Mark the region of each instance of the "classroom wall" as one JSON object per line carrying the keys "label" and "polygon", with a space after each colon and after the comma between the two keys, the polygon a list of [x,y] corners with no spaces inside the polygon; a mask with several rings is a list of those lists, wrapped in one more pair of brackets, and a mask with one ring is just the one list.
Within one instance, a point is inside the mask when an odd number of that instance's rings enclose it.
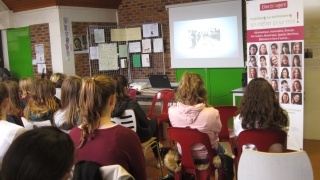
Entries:
{"label": "classroom wall", "polygon": [[[66,7],[61,7],[53,6],[55,7],[43,8],[34,10],[19,12],[13,14],[15,28],[28,26],[32,25],[48,23],[49,25],[50,47],[49,51],[51,52],[52,64],[52,72],[63,72],[69,75],[75,75],[75,66],[74,55],[73,50],[68,57],[67,55],[65,46],[66,42],[66,37],[64,33],[63,18],[65,17],[69,18],[70,35],[71,39],[73,37],[72,30],[71,22],[117,22],[117,10],[113,9],[88,8]],[[8,62],[8,58],[6,55],[5,58],[6,63]]]}

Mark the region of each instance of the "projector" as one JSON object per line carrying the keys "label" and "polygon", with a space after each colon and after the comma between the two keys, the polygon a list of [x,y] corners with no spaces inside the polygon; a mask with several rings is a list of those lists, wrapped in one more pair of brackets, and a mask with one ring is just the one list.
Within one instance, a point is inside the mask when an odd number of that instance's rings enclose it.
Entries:
{"label": "projector", "polygon": [[134,89],[138,90],[136,91],[140,91],[140,90],[148,88],[148,83],[144,82],[133,82],[135,83],[131,83],[129,86],[129,88]]}

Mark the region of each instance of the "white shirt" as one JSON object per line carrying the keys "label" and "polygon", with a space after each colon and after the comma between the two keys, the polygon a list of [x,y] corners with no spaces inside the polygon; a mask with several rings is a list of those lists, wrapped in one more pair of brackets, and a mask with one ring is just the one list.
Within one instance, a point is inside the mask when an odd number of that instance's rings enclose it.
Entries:
{"label": "white shirt", "polygon": [[2,163],[2,161],[5,154],[11,144],[15,138],[21,134],[26,131],[26,129],[22,127],[12,123],[8,122],[5,120],[0,120],[0,166]]}

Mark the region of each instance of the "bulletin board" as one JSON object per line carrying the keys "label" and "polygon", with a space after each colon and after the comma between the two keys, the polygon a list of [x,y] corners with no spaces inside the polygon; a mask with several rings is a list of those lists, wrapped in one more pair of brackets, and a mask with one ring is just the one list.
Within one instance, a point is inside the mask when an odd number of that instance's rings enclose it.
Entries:
{"label": "bulletin board", "polygon": [[112,77],[119,74],[124,75],[128,78],[129,82],[131,82],[135,79],[148,79],[146,75],[153,74],[165,74],[165,70],[162,25],[159,23],[147,23],[145,24],[133,25],[121,27],[122,26],[89,26],[87,30],[89,46],[89,57],[90,75],[103,74]]}
{"label": "bulletin board", "polygon": [[25,77],[34,77],[34,75],[32,63],[32,56],[30,36],[30,32],[29,27],[21,27],[23,28],[8,29],[7,32],[7,43],[8,47],[9,65],[12,76],[17,78],[19,79]]}

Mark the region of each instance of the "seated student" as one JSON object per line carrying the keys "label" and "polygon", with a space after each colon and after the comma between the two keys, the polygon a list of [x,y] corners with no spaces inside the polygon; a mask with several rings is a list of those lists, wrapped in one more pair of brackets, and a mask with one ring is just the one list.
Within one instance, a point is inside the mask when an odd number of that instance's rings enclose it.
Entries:
{"label": "seated student", "polygon": [[61,88],[61,105],[62,105],[61,109],[57,111],[54,115],[54,125],[66,132],[67,132],[77,125],[79,125],[79,97],[82,83],[82,79],[80,77],[74,76],[68,76],[63,82]]}
{"label": "seated student", "polygon": [[65,74],[61,73],[53,73],[50,77],[50,81],[53,82],[56,90],[56,93],[55,95],[60,101],[61,97],[61,87],[64,80],[64,78],[65,80],[67,76]]}
{"label": "seated student", "polygon": [[10,106],[9,110],[7,114],[7,121],[14,123],[18,125],[23,126],[23,124],[21,120],[22,114],[19,97],[19,86],[17,82],[10,80],[3,81],[5,82],[3,83],[7,86],[9,94],[9,102]]}
{"label": "seated student", "polygon": [[41,121],[50,120],[52,123],[54,113],[58,110],[58,106],[59,107],[54,98],[54,87],[51,81],[47,79],[38,79],[34,81],[32,88],[31,97],[28,102],[24,110],[24,116],[27,120],[34,121]]}
{"label": "seated student", "polygon": [[[268,81],[262,78],[257,78],[252,80],[251,80],[246,89],[243,97],[240,104],[239,110],[239,114],[234,120],[234,131],[237,137],[243,130],[250,129],[266,129],[271,128],[282,129],[287,130],[289,123],[289,119],[287,114],[285,110],[280,107],[279,101],[276,97],[275,92],[272,87]],[[264,102],[262,103],[255,103],[257,102]]]}
{"label": "seated student", "polygon": [[75,150],[73,143],[69,135],[63,132],[57,128],[52,126],[47,127],[41,127],[30,130],[24,133],[14,140],[4,157],[2,167],[3,180],[19,180],[23,179],[42,180],[65,180],[69,178],[73,163]]}
{"label": "seated student", "polygon": [[20,94],[19,99],[20,97],[20,102],[21,108],[23,111],[31,95],[29,94],[31,94],[31,90],[33,82],[33,79],[29,77],[25,77],[25,78],[20,79],[19,84]]}
{"label": "seated student", "polygon": [[6,86],[3,82],[0,82],[0,148],[0,168],[1,170],[1,166],[4,155],[12,142],[15,138],[21,134],[26,131],[23,127],[17,125],[6,121],[6,114],[7,114],[10,107],[9,100],[9,94],[8,90]]}
{"label": "seated student", "polygon": [[[186,127],[195,128],[204,133],[208,134],[211,142],[214,156],[218,153],[224,153],[225,151],[223,147],[219,143],[219,139],[218,135],[222,127],[218,110],[210,106],[207,101],[207,92],[205,88],[203,80],[199,74],[186,72],[182,75],[179,86],[177,90],[177,97],[176,95],[178,101],[176,106],[171,106],[168,111],[170,122],[173,127]],[[194,146],[193,152],[194,159],[200,162],[207,163],[205,162],[207,155],[206,150],[203,150],[203,145],[199,144]],[[218,172],[219,176],[219,179],[226,179],[224,169],[219,168]],[[183,156],[183,152],[181,152],[181,148],[179,144],[177,144],[178,149],[179,153]]]}
{"label": "seated student", "polygon": [[[137,121],[137,133],[142,144],[148,140],[152,137],[158,137],[158,123],[156,118],[154,118],[148,119],[148,118],[143,110],[140,106],[137,101],[131,99],[126,93],[128,82],[125,76],[121,75],[118,75],[113,78],[114,82],[115,80],[116,88],[116,93],[117,99],[115,107],[111,115],[111,117],[121,117],[121,116],[126,109],[131,109],[134,111]],[[153,149],[154,154],[157,159],[159,158],[158,155],[157,150],[158,149],[154,148]],[[159,169],[160,167],[159,161],[157,165]]]}
{"label": "seated student", "polygon": [[80,106],[80,126],[74,127],[69,133],[75,145],[78,149],[75,159],[75,163],[82,161],[90,161],[98,163],[102,166],[109,165],[118,164],[128,171],[136,180],[147,180],[146,173],[145,160],[138,135],[130,129],[120,125],[114,124],[111,120],[111,113],[115,107],[116,99],[116,87],[112,80],[105,76],[101,75],[97,75],[86,79],[83,83],[80,93],[79,108]]}

